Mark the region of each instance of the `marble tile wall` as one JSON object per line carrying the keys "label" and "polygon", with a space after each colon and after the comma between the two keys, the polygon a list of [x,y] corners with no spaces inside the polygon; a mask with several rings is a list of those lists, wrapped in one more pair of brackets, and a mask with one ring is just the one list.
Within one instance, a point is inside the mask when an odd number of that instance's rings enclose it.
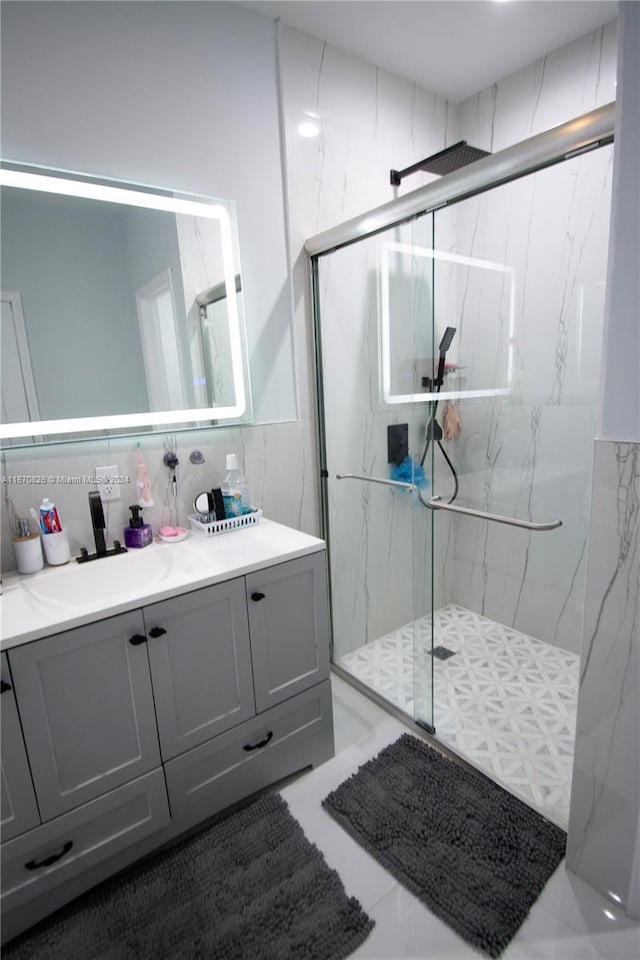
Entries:
{"label": "marble tile wall", "polygon": [[[322,262],[320,278],[328,331],[324,343],[326,414],[331,426],[328,451],[331,554],[335,643],[359,645],[407,620],[407,610],[423,612],[431,569],[426,543],[430,530],[428,513],[402,494],[381,487],[333,479],[338,471],[388,476],[386,426],[393,422],[409,422],[412,450],[421,443],[425,414],[414,409],[385,409],[380,400],[378,357],[378,300],[379,244],[355,245]],[[308,267],[302,245],[308,237],[429,182],[434,176],[420,173],[408,178],[398,189],[389,184],[389,170],[399,169],[440,150],[455,139],[455,107],[446,100],[293,28],[280,26],[279,35],[291,251],[301,415],[309,418],[309,430],[316,431]],[[298,123],[311,116],[321,123],[320,137],[306,140],[297,133]]]}
{"label": "marble tile wall", "polygon": [[588,569],[588,583],[578,705],[578,715],[567,858],[569,868],[604,894],[613,897],[628,907],[631,914],[640,917],[637,864],[634,877],[633,849],[639,857],[638,843],[640,756],[638,751],[640,659],[640,444],[599,440],[595,444]]}
{"label": "marble tile wall", "polygon": [[[456,220],[455,253],[506,264],[511,272],[513,292],[507,281],[499,299],[491,272],[475,266],[458,268],[456,309],[450,323],[458,328],[453,355],[463,366],[462,388],[503,386],[506,371],[511,380],[508,396],[459,401],[463,430],[457,439],[446,444],[460,474],[460,500],[487,511],[540,522],[559,517],[564,525],[557,531],[535,533],[456,517],[452,553],[447,564],[445,590],[449,599],[540,639],[579,653],[584,589],[584,562],[591,480],[591,455],[598,403],[609,231],[612,148],[608,147],[501,187],[435,216],[437,238],[440,218]],[[510,292],[514,306],[510,331]]]}
{"label": "marble tile wall", "polygon": [[[458,206],[457,251],[510,263],[516,274],[516,340],[513,394],[506,400],[461,402],[464,430],[455,454],[461,475],[461,493],[482,509],[534,519],[558,516],[564,521],[561,530],[535,535],[496,525],[471,525],[464,517],[456,520],[445,571],[445,593],[452,599],[494,619],[574,652],[580,651],[592,451],[598,405],[610,204],[612,149],[608,148],[543,172]],[[616,65],[616,22],[555,51],[458,105],[458,135],[477,146],[494,152],[615,99]],[[493,316],[480,316],[475,333],[483,322],[491,327]]]}
{"label": "marble tile wall", "polygon": [[459,136],[475,146],[494,152],[558,125],[580,114],[615,100],[617,33],[616,21],[612,16],[612,21],[601,28],[558,49],[458,104],[457,115]]}
{"label": "marble tile wall", "polygon": [[637,94],[640,82],[640,7],[635,3],[620,3],[620,37],[617,73],[617,98],[610,253],[603,366],[602,417],[595,446],[584,627],[567,859],[569,868],[605,895],[622,904],[631,918],[640,919],[640,752],[638,748],[640,667],[640,428],[637,372],[640,367],[640,293],[637,269],[640,240],[640,171],[637,162],[640,138]]}
{"label": "marble tile wall", "polygon": [[[314,483],[308,472],[314,453],[308,426],[299,421],[160,435],[141,439],[143,455],[152,487],[154,506],[144,510],[145,517],[156,531],[161,525],[178,523],[187,526],[195,494],[220,484],[225,474],[225,454],[235,452],[248,478],[252,501],[271,519],[313,533],[316,528],[317,508]],[[127,524],[128,506],[136,502],[135,439],[102,440],[68,445],[57,444],[28,453],[22,450],[5,452],[2,458],[2,570],[4,574],[15,568],[8,524],[8,496],[20,516],[29,517],[29,507],[37,507],[42,497],[48,496],[58,505],[63,524],[67,529],[73,555],[83,546],[93,547],[87,492],[97,487],[84,478],[92,476],[96,466],[117,465],[120,477],[128,477],[130,482],[122,485],[122,499],[105,505],[108,539],[122,539],[122,530]],[[178,456],[178,514],[170,487],[170,470],[162,463],[165,450],[174,450]],[[205,464],[192,465],[188,456],[196,448],[204,454]]]}
{"label": "marble tile wall", "polygon": [[[435,248],[508,264],[515,274],[517,318],[513,391],[508,400],[463,402],[463,434],[447,446],[461,474],[461,496],[487,510],[546,519],[560,511],[565,523],[553,546],[511,529],[438,516],[435,603],[453,601],[573,651],[579,650],[591,455],[599,379],[609,203],[611,151],[600,151],[598,158],[566,164],[435,216]],[[299,254],[304,238],[391,198],[387,167],[401,167],[462,137],[493,152],[615,98],[615,23],[550,55],[454,108],[317,40],[285,27],[279,30],[297,335],[308,340],[301,355],[312,356],[305,319],[308,280]],[[382,237],[320,259],[322,329],[330,474],[344,470],[386,476],[386,424],[409,422],[412,453],[423,446],[425,407],[384,407],[379,388],[378,272]],[[419,511],[404,511],[385,489],[346,490],[329,481],[336,637],[352,648],[405,622],[430,601],[429,525]],[[449,359],[465,364],[468,379],[495,381],[497,304],[491,303],[485,285],[470,282],[468,273],[439,264],[436,270],[436,343],[448,323],[459,328]],[[305,113],[320,118],[323,130],[317,140],[302,141],[295,128]],[[448,470],[436,455],[433,488],[449,491]],[[409,242],[431,246],[430,226],[408,234]],[[384,237],[399,240],[402,231],[389,231]],[[402,185],[411,190],[428,178]],[[406,328],[415,331],[415,316]]]}

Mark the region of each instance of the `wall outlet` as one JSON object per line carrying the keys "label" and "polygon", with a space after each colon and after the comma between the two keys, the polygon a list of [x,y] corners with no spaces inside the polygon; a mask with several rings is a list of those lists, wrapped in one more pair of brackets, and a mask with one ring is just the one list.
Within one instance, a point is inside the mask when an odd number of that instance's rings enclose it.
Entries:
{"label": "wall outlet", "polygon": [[107,502],[121,499],[119,476],[119,470],[117,465],[110,466],[96,467],[95,472],[97,487],[103,502]]}

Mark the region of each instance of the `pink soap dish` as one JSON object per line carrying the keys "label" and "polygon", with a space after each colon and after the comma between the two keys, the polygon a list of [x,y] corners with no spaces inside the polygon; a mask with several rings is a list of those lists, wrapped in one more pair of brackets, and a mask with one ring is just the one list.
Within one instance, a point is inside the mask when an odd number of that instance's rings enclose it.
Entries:
{"label": "pink soap dish", "polygon": [[164,526],[158,532],[158,536],[161,541],[167,543],[176,543],[185,539],[188,535],[189,531],[182,527]]}

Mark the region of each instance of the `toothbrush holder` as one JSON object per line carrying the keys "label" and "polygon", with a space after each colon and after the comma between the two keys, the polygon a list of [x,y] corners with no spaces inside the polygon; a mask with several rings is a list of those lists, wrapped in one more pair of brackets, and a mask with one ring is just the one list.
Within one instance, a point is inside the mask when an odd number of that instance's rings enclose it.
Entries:
{"label": "toothbrush holder", "polygon": [[50,533],[42,536],[42,540],[47,563],[51,565],[61,565],[67,563],[71,558],[69,544],[66,529],[55,533]]}
{"label": "toothbrush holder", "polygon": [[12,536],[13,547],[18,571],[23,574],[31,574],[43,569],[44,563],[41,542],[41,537],[39,533],[33,533],[25,536]]}

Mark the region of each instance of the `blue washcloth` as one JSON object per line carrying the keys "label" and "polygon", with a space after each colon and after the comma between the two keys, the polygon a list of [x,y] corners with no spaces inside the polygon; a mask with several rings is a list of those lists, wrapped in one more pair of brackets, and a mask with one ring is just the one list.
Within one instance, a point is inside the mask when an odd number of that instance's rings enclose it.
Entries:
{"label": "blue washcloth", "polygon": [[419,488],[423,488],[427,486],[428,480],[423,467],[409,455],[398,465],[394,464],[391,468],[391,479],[397,481],[414,484]]}

